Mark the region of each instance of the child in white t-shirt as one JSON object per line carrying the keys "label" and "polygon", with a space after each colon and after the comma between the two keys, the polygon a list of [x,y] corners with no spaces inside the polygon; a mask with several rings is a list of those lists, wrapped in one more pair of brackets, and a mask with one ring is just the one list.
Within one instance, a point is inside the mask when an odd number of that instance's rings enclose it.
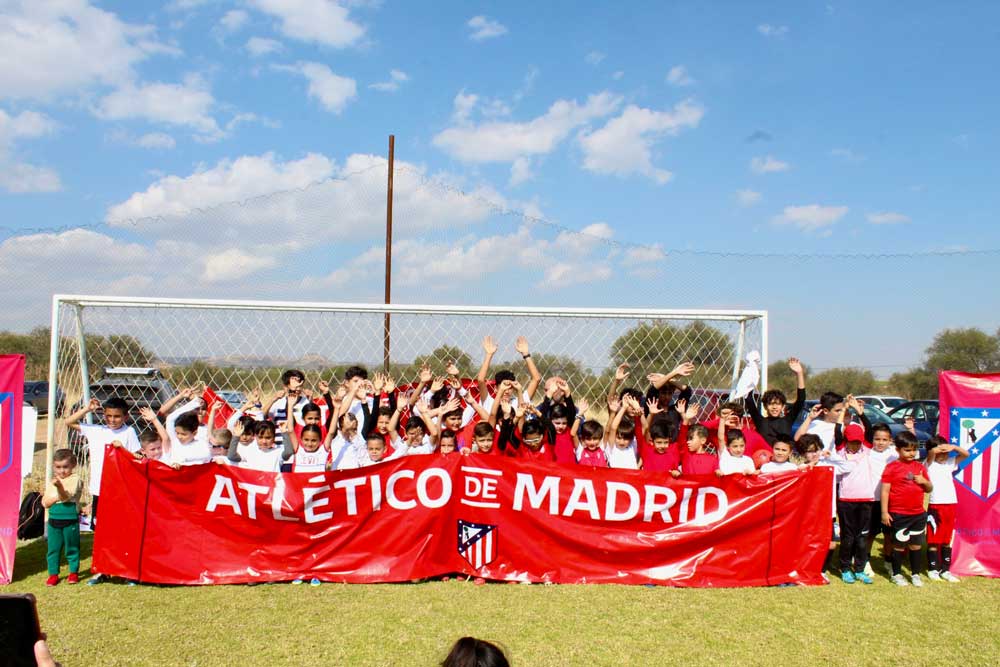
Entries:
{"label": "child in white t-shirt", "polygon": [[[92,497],[91,508],[91,528],[96,531],[96,519],[106,446],[118,441],[130,452],[134,453],[140,450],[140,444],[135,429],[127,423],[128,405],[122,398],[110,397],[103,405],[96,399],[91,399],[87,405],[68,417],[66,421],[67,428],[78,431],[87,441],[89,464],[89,491]],[[87,414],[103,409],[104,424],[96,424],[80,423]]]}
{"label": "child in white t-shirt", "polygon": [[[256,428],[254,445],[240,451],[236,441],[230,446],[229,455],[229,460],[233,463],[248,469],[266,472],[281,472],[281,463],[292,455],[292,443],[290,438],[285,438],[283,446],[278,446],[276,442],[277,426],[268,419],[259,423]],[[286,434],[293,426],[286,420],[283,424],[283,430]]]}
{"label": "child in white t-shirt", "polygon": [[958,446],[949,444],[944,438],[935,435],[926,443],[929,448],[925,465],[927,469],[927,477],[933,486],[929,499],[927,525],[928,578],[934,581],[944,580],[953,583],[958,583],[959,579],[950,572],[951,558],[951,543],[954,530],[957,496],[954,479],[954,475],[959,462],[968,457],[970,452]]}
{"label": "child in white t-shirt", "polygon": [[720,476],[731,474],[753,475],[759,474],[751,458],[745,455],[746,442],[742,429],[727,429],[724,421],[720,420],[720,441],[724,440],[726,444],[719,456],[719,467],[716,474]]}
{"label": "child in white t-shirt", "polygon": [[203,402],[202,398],[195,398],[171,412],[167,417],[165,428],[168,439],[164,444],[165,456],[170,463],[183,466],[194,465],[211,462],[212,456],[210,445],[202,430],[199,436],[201,425],[198,415],[198,411]]}
{"label": "child in white t-shirt", "polygon": [[638,445],[634,436],[636,429],[636,420],[641,420],[643,412],[642,408],[637,399],[626,393],[622,398],[619,406],[605,432],[606,441],[604,447],[604,451],[608,463],[608,467],[612,468],[637,470],[641,468],[638,451]]}
{"label": "child in white t-shirt", "polygon": [[808,467],[803,464],[797,464],[790,460],[792,452],[792,445],[788,440],[780,436],[773,443],[772,460],[762,465],[760,469],[761,474],[804,470]]}

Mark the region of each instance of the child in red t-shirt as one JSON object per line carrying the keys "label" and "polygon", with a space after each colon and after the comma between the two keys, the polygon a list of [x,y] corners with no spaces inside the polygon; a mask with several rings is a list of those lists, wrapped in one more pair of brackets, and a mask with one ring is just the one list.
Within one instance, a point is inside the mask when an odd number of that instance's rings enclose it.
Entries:
{"label": "child in red t-shirt", "polygon": [[646,403],[649,410],[649,439],[646,438],[637,420],[636,439],[638,444],[643,470],[661,472],[668,472],[679,467],[680,460],[679,447],[681,442],[686,444],[687,426],[682,426],[679,435],[675,424],[664,417],[656,417],[664,412],[659,406],[659,400],[651,397]]}
{"label": "child in red t-shirt", "polygon": [[580,424],[578,431],[574,431],[573,436],[578,440],[574,455],[576,462],[581,465],[596,467],[609,467],[609,461],[603,446],[604,428],[597,420],[587,420]]}
{"label": "child in red t-shirt", "polygon": [[671,475],[676,478],[681,476],[682,472],[685,477],[696,475],[705,475],[714,474],[718,467],[718,455],[707,451],[708,437],[708,429],[701,424],[696,424],[689,427],[687,437],[687,450],[680,455],[680,470],[672,470]]}
{"label": "child in red t-shirt", "polygon": [[918,445],[916,436],[906,430],[895,436],[895,446],[899,459],[886,466],[882,476],[881,511],[883,524],[892,527],[893,537],[892,568],[892,582],[899,586],[906,586],[907,582],[902,573],[903,555],[908,545],[911,571],[911,581],[914,586],[922,586],[920,557],[926,529],[926,513],[924,509],[924,494],[933,491],[932,483],[924,476],[926,471],[923,465],[917,461]]}

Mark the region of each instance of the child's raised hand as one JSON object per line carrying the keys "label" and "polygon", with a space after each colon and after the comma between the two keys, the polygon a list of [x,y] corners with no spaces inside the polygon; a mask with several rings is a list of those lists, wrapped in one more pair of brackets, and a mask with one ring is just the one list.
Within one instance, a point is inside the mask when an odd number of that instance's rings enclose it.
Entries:
{"label": "child's raised hand", "polygon": [[571,396],[572,394],[571,389],[566,380],[562,378],[558,378],[555,383],[558,389],[566,396]]}
{"label": "child's raised hand", "polygon": [[276,401],[287,396],[289,391],[283,387],[282,389],[276,392],[273,397],[273,400]]}
{"label": "child's raised hand", "polygon": [[101,404],[99,400],[95,398],[91,398],[88,404],[88,412],[94,412],[100,410]]}
{"label": "child's raised hand", "polygon": [[396,387],[394,379],[391,376],[387,375],[385,381],[383,389],[386,393],[390,393],[394,391]]}
{"label": "child's raised hand", "polygon": [[817,419],[820,415],[822,411],[821,405],[817,403],[810,410],[807,416],[807,420],[813,420]]}
{"label": "child's raised hand", "polygon": [[794,373],[798,374],[802,374],[804,371],[803,367],[799,359],[794,357],[788,359],[788,366]]}
{"label": "child's raised hand", "polygon": [[660,409],[658,399],[654,397],[647,400],[647,406],[649,410],[650,415],[655,415],[663,412],[663,409]]}
{"label": "child's raised hand", "polygon": [[461,382],[458,377],[452,376],[446,382],[456,391],[461,390]]}
{"label": "child's raised hand", "polygon": [[687,406],[683,414],[683,418],[690,421],[696,419],[700,411],[700,405],[697,403],[692,403]]}
{"label": "child's raised hand", "polygon": [[419,374],[419,381],[424,384],[430,383],[433,379],[433,375],[431,370],[429,366],[425,363],[421,368]]}
{"label": "child's raised hand", "polygon": [[515,389],[518,394],[520,394],[522,390],[522,386],[518,381],[514,380],[515,381],[512,381],[510,386],[514,389]]}
{"label": "child's raised hand", "polygon": [[442,410],[442,414],[447,413],[453,411],[457,409],[461,406],[459,399],[455,398],[450,398],[444,405]]}
{"label": "child's raised hand", "polygon": [[376,393],[381,393],[384,385],[385,379],[384,374],[377,372],[373,376],[373,388]]}
{"label": "child's raised hand", "polygon": [[620,408],[620,400],[616,397],[612,397],[614,398],[609,398],[608,402],[608,406],[609,412],[613,413],[617,413]]}
{"label": "child's raised hand", "polygon": [[691,375],[696,370],[695,364],[689,361],[687,361],[680,364],[674,369],[673,374],[677,376],[683,377],[687,377]]}
{"label": "child's raised hand", "polygon": [[443,388],[445,382],[445,378],[439,376],[434,378],[431,384],[430,389],[432,393],[436,392]]}
{"label": "child's raised hand", "polygon": [[523,356],[530,355],[530,348],[527,339],[523,336],[519,336],[515,342],[515,350]]}
{"label": "child's raised hand", "polygon": [[278,426],[281,432],[286,434],[291,432],[291,420],[284,420],[279,422]]}
{"label": "child's raised hand", "polygon": [[147,422],[152,423],[156,421],[157,419],[156,413],[149,406],[139,407],[139,412],[141,417]]}
{"label": "child's raised hand", "polygon": [[915,433],[915,421],[914,416],[910,415],[905,417],[904,418],[904,427],[912,433]]}
{"label": "child's raised hand", "polygon": [[179,395],[185,399],[190,400],[195,394],[195,389],[192,387],[183,388],[179,391]]}
{"label": "child's raised hand", "polygon": [[590,406],[586,399],[581,398],[576,404],[578,410],[578,414],[583,414],[587,412]]}
{"label": "child's raised hand", "polygon": [[514,408],[514,412],[516,419],[520,420],[525,414],[525,406],[520,403]]}
{"label": "child's raised hand", "polygon": [[654,386],[659,387],[666,382],[667,378],[666,374],[658,373],[649,373],[646,378],[648,382]]}
{"label": "child's raised hand", "polygon": [[449,360],[446,369],[446,373],[451,376],[459,376],[459,370],[454,360]]}
{"label": "child's raised hand", "polygon": [[628,369],[629,367],[629,363],[622,363],[616,368],[615,375],[615,380],[619,382],[623,382],[629,375]]}
{"label": "child's raised hand", "polygon": [[492,355],[496,353],[498,349],[498,347],[494,340],[491,336],[486,336],[483,340],[482,344],[485,354]]}
{"label": "child's raised hand", "polygon": [[244,425],[242,421],[237,420],[232,429],[233,437],[237,439],[241,437],[244,432]]}

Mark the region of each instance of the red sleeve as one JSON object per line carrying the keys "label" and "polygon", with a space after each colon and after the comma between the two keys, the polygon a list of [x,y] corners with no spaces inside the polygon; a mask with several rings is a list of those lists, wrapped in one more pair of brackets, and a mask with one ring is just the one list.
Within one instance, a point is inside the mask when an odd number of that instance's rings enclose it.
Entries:
{"label": "red sleeve", "polygon": [[689,424],[682,423],[679,429],[678,436],[676,443],[677,449],[678,462],[682,461],[686,456],[688,452],[687,447],[687,440],[689,428]]}
{"label": "red sleeve", "polygon": [[650,445],[646,440],[643,433],[642,420],[640,419],[635,419],[635,431],[634,433],[640,454],[640,457],[644,456],[644,452],[648,449]]}
{"label": "red sleeve", "polygon": [[896,465],[897,462],[892,462],[884,469],[881,480],[884,483],[892,483],[899,478],[898,472],[899,466]]}

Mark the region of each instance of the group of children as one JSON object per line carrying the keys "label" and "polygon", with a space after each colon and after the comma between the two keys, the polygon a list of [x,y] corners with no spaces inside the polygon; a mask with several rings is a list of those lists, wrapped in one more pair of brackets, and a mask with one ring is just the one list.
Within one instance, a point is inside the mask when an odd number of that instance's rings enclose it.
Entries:
{"label": "group of children", "polygon": [[[67,426],[86,437],[90,466],[91,520],[95,530],[105,446],[123,447],[138,457],[178,467],[212,462],[271,472],[317,472],[358,468],[409,455],[495,455],[562,464],[645,470],[671,476],[777,474],[820,466],[833,466],[836,489],[833,511],[840,529],[840,570],[844,583],[873,583],[868,554],[879,531],[885,533],[885,555],[895,584],[908,584],[901,572],[903,557],[909,550],[912,584],[921,585],[919,561],[925,520],[924,493],[930,491],[929,578],[958,581],[948,572],[955,499],[953,478],[955,461],[968,453],[935,438],[925,466],[916,462],[917,438],[906,430],[894,438],[887,424],[869,425],[860,400],[826,392],[794,434],[791,430],[806,400],[804,370],[797,358],[788,361],[797,378],[796,400],[790,404],[777,389],[720,404],[707,419],[686,380],[697,369],[687,362],[667,373],[649,373],[647,391],[622,386],[629,376],[627,363],[618,367],[607,401],[607,422],[587,417],[590,407],[561,377],[542,379],[523,336],[514,343],[531,377],[524,387],[508,369],[487,377],[497,346],[490,336],[483,341],[484,359],[475,380],[463,380],[454,362],[437,378],[425,365],[412,385],[397,387],[392,377],[353,365],[336,388],[321,380],[314,391],[306,389],[304,372],[289,369],[281,376],[282,390],[263,401],[258,390],[228,418],[225,428],[216,428],[218,401],[207,407],[197,391],[186,388],[156,411],[146,406],[138,411],[148,426],[139,433],[127,423],[129,406],[121,399],[95,400],[67,418]],[[49,586],[58,583],[60,550],[65,546],[72,584],[78,581],[79,528],[70,528],[82,490],[73,453],[65,448],[54,453],[54,478],[43,499],[49,511]],[[87,414],[103,409],[104,425],[81,423]],[[540,385],[544,391],[540,404],[533,398]],[[87,583],[100,583],[99,573]]]}

